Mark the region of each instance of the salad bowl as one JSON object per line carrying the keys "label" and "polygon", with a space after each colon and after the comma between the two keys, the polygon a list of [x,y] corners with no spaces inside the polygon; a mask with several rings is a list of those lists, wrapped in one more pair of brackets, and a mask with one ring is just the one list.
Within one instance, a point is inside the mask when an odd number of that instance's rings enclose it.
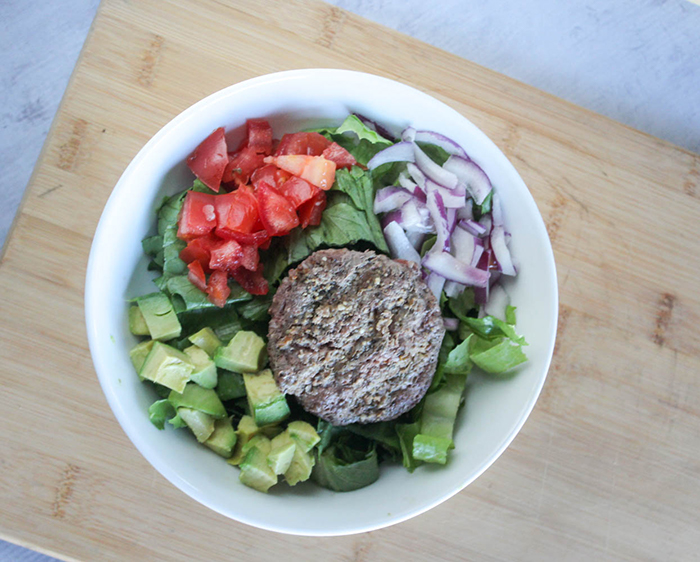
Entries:
{"label": "salad bowl", "polygon": [[[495,462],[519,432],[535,404],[544,383],[553,352],[557,321],[558,295],[554,258],[546,230],[533,198],[512,164],[488,137],[458,112],[427,94],[403,84],[382,77],[344,70],[308,69],[266,75],[227,87],[196,103],[163,127],[138,153],[115,186],[97,227],[90,255],[85,290],[86,321],[90,349],[98,378],[111,409],[132,443],[157,471],[191,498],[232,519],[267,530],[299,535],[330,536],[365,532],[395,524],[425,512],[464,489]],[[450,460],[445,466],[423,465],[410,474],[399,465],[382,464],[380,479],[368,487],[345,493],[335,493],[307,482],[294,487],[277,487],[264,495],[240,484],[237,471],[183,432],[155,429],[146,412],[153,397],[135,375],[128,354],[137,341],[129,330],[127,300],[154,290],[140,240],[153,231],[154,213],[164,197],[183,190],[193,182],[185,161],[201,141],[215,129],[224,126],[231,144],[242,140],[247,118],[267,118],[276,133],[338,125],[350,113],[358,113],[380,124],[397,135],[407,127],[436,131],[457,141],[488,175],[500,196],[505,224],[511,236],[510,248],[518,267],[518,276],[504,285],[518,314],[518,330],[528,340],[527,360],[512,376],[500,377],[470,374],[464,407],[459,412]]]}

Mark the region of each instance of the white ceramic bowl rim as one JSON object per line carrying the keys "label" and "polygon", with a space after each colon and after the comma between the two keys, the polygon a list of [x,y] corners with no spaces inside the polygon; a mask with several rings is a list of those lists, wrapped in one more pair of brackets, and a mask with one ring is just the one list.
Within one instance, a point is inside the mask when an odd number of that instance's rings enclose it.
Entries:
{"label": "white ceramic bowl rim", "polygon": [[[353,534],[381,528],[423,513],[459,492],[486,470],[508,446],[524,424],[541,391],[552,358],[557,322],[558,298],[555,266],[551,245],[538,209],[517,171],[491,140],[458,112],[422,92],[383,77],[351,71],[328,69],[304,69],[270,74],[232,85],[205,98],[175,117],[146,144],[128,166],[110,196],[96,230],[87,268],[85,295],[86,320],[89,345],[100,384],[119,423],[138,450],[169,481],[196,500],[229,517],[257,527],[291,534],[320,536]],[[434,119],[442,125],[433,129],[456,139],[487,172],[499,190],[504,189],[504,210],[508,224],[512,224],[514,257],[526,256],[538,265],[528,270],[525,260],[520,275],[528,278],[528,299],[519,301],[521,280],[512,285],[514,298],[523,313],[517,318],[527,337],[533,332],[531,365],[505,384],[476,379],[477,394],[499,396],[500,404],[514,404],[494,442],[482,443],[479,432],[469,437],[475,449],[489,451],[483,458],[471,459],[462,432],[469,433],[469,423],[457,429],[452,467],[424,467],[406,479],[397,466],[382,477],[402,480],[395,486],[381,480],[364,491],[336,495],[321,489],[315,491],[287,489],[279,495],[261,495],[241,487],[232,491],[210,486],[175,463],[163,459],[170,450],[161,446],[167,435],[173,449],[192,446],[180,437],[171,437],[175,432],[156,432],[145,415],[135,415],[135,406],[126,397],[139,395],[129,383],[122,384],[121,377],[131,376],[115,368],[120,356],[127,356],[128,333],[124,336],[124,316],[116,307],[126,308],[124,301],[132,272],[116,273],[109,253],[115,249],[114,233],[124,232],[119,216],[135,192],[133,185],[139,174],[144,185],[160,185],[162,193],[163,170],[151,171],[152,158],[174,134],[198,129],[185,137],[189,143],[177,157],[181,161],[205,135],[216,127],[216,116],[198,123],[202,115],[216,114],[230,100],[249,99],[257,93],[299,88],[300,81],[316,84],[320,104],[333,105],[333,95],[343,97],[339,85],[345,84],[360,99],[366,91],[375,92],[377,106],[392,114],[391,96],[396,96],[396,103],[405,105],[407,116],[415,106],[423,109],[410,123],[394,117],[393,126],[410,124],[427,129]],[[373,109],[373,100],[350,104],[354,110],[382,121]],[[308,510],[309,519],[289,516],[308,503],[309,510],[314,507],[321,512],[317,517]],[[378,493],[385,505],[358,513]],[[141,224],[154,223],[151,207],[141,215]],[[472,404],[468,396],[467,412],[480,412],[481,400]],[[221,459],[201,458],[204,472],[213,460],[225,465]],[[235,115],[239,126],[249,117],[266,115]],[[284,113],[284,103],[272,108],[278,116]],[[362,501],[354,502],[346,498],[362,493]],[[444,484],[433,478],[443,470]],[[464,465],[469,467],[468,474],[455,472]],[[516,234],[529,240],[528,246],[517,239]],[[109,289],[121,289],[121,294],[109,295]],[[529,301],[538,300],[530,307],[538,312],[529,313]],[[342,114],[334,105],[329,114]],[[429,490],[421,498],[418,487]],[[512,194],[514,203],[509,206],[507,194]],[[530,287],[535,282],[542,297]],[[138,233],[139,240],[146,232],[147,226]],[[211,474],[218,474],[215,465],[211,464]],[[506,385],[519,385],[515,392]],[[308,106],[302,112],[309,120]],[[399,500],[392,496],[406,494]],[[344,515],[333,511],[345,509]]]}

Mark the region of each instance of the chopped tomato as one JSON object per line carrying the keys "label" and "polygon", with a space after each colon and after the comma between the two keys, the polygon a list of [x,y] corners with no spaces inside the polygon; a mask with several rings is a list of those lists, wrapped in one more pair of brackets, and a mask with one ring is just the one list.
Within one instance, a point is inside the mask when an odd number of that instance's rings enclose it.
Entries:
{"label": "chopped tomato", "polygon": [[336,163],[319,156],[287,155],[274,157],[265,157],[265,163],[270,164],[274,164],[294,175],[302,178],[322,189],[327,190],[332,187],[335,177]]}
{"label": "chopped tomato", "polygon": [[188,191],[184,199],[178,224],[178,231],[177,236],[184,240],[190,240],[196,237],[204,235],[211,231],[216,225],[216,217],[214,204],[215,200],[215,196],[194,191]]}
{"label": "chopped tomato", "polygon": [[334,142],[323,151],[322,156],[328,160],[334,161],[337,169],[344,168],[350,169],[352,166],[357,164],[356,160],[347,150]]}
{"label": "chopped tomato", "polygon": [[277,189],[280,189],[283,183],[290,177],[289,173],[271,164],[267,164],[254,171],[251,177],[251,182],[256,188],[260,181],[264,181],[269,185]]}
{"label": "chopped tomato", "polygon": [[206,290],[207,293],[211,302],[220,308],[224,307],[230,294],[230,289],[227,282],[228,277],[226,271],[217,270],[210,275]]}
{"label": "chopped tomato", "polygon": [[193,261],[188,264],[188,280],[195,286],[202,291],[206,293],[207,285],[205,274],[202,266],[199,261]]}
{"label": "chopped tomato", "polygon": [[249,271],[243,268],[238,269],[232,273],[233,279],[245,290],[249,293],[255,295],[263,295],[267,294],[269,289],[267,280],[263,277],[263,264],[259,264],[255,271]]}
{"label": "chopped tomato", "polygon": [[259,183],[256,193],[259,206],[260,217],[265,229],[270,236],[278,236],[285,235],[298,225],[299,221],[294,206],[286,198],[263,181]]}
{"label": "chopped tomato", "polygon": [[283,184],[279,190],[280,193],[291,202],[295,209],[299,208],[299,206],[313,198],[314,194],[320,190],[305,180],[295,176],[291,176],[293,177]]}
{"label": "chopped tomato", "polygon": [[229,162],[226,141],[224,134],[224,128],[218,128],[201,143],[187,159],[187,165],[197,178],[214,191],[218,192],[221,184],[223,174]]}
{"label": "chopped tomato", "polygon": [[219,243],[218,239],[212,232],[204,236],[196,238],[188,242],[187,246],[180,252],[179,256],[185,263],[189,264],[195,261],[199,261],[206,272],[209,272],[210,251]]}
{"label": "chopped tomato", "polygon": [[271,244],[271,238],[268,237],[266,241],[261,244],[260,244],[259,248],[263,250],[268,250]]}
{"label": "chopped tomato", "polygon": [[320,224],[323,211],[325,210],[327,200],[325,191],[317,190],[313,198],[300,206],[297,210],[297,212],[302,229],[308,226],[316,226]]}
{"label": "chopped tomato", "polygon": [[215,197],[215,205],[217,220],[216,234],[223,238],[232,238],[232,232],[245,233],[250,233],[258,229],[256,228],[259,220],[258,203],[256,198],[251,191],[244,189],[239,189],[235,191],[227,194],[219,195]]}
{"label": "chopped tomato", "polygon": [[238,242],[242,245],[248,245],[263,248],[267,243],[269,246],[270,236],[266,230],[262,229],[252,233],[241,233],[233,231],[222,231],[222,238],[228,239],[232,239]]}
{"label": "chopped tomato", "polygon": [[235,182],[236,185],[242,185],[248,183],[250,176],[255,170],[263,165],[265,156],[256,152],[253,148],[247,146],[230,155],[229,161],[223,173],[221,180],[224,183]]}
{"label": "chopped tomato", "polygon": [[271,155],[272,146],[272,129],[267,120],[263,119],[247,119],[247,131],[248,137],[247,142],[247,146],[259,154]]}
{"label": "chopped tomato", "polygon": [[285,134],[282,138],[275,152],[275,156],[286,155],[299,155],[320,156],[323,151],[332,143],[322,135],[315,132],[298,132],[300,133]]}
{"label": "chopped tomato", "polygon": [[242,255],[240,261],[240,266],[245,269],[251,271],[255,271],[260,263],[258,250],[256,246],[252,245],[241,245],[242,251]]}
{"label": "chopped tomato", "polygon": [[243,251],[241,246],[236,240],[227,240],[211,250],[211,254],[209,266],[212,270],[221,270],[231,272],[240,266],[240,262],[243,255]]}

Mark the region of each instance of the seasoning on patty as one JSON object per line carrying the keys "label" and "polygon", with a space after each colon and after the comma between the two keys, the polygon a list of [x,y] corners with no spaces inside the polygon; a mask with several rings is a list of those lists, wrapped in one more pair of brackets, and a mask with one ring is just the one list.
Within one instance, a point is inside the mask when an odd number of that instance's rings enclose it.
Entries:
{"label": "seasoning on patty", "polygon": [[426,393],[436,369],[438,354],[445,332],[438,301],[423,281],[418,264],[393,260],[370,251],[362,252],[341,249],[318,251],[305,260],[284,279],[273,299],[268,337],[268,351],[275,378],[282,391],[295,396],[306,410],[335,425],[378,422],[394,419],[414,407]]}

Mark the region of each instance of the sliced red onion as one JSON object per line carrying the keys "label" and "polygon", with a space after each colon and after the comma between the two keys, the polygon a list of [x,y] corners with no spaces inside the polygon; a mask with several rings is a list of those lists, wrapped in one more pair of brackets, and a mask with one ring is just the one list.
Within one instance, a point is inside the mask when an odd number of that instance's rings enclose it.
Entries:
{"label": "sliced red onion", "polygon": [[417,142],[422,142],[438,146],[450,154],[455,154],[467,159],[467,155],[463,148],[454,141],[443,135],[432,131],[426,131],[422,130],[420,131],[414,131],[414,140]]}
{"label": "sliced red onion", "polygon": [[[481,205],[492,188],[491,182],[483,170],[474,161],[455,155],[451,155],[442,167],[446,170],[452,173],[458,178],[459,182],[466,186],[477,204]],[[416,157],[416,162],[420,166],[420,161]]]}
{"label": "sliced red onion", "polygon": [[488,302],[484,305],[483,310],[485,314],[493,316],[505,321],[505,312],[506,308],[510,303],[510,298],[504,288],[499,284],[497,284],[491,289]]}
{"label": "sliced red onion", "polygon": [[420,264],[422,259],[419,254],[410,242],[401,226],[396,222],[391,222],[383,230],[386,241],[389,247],[392,258],[410,261]]}
{"label": "sliced red onion", "polygon": [[481,217],[481,218],[478,222],[484,230],[484,234],[481,236],[485,236],[491,233],[492,227],[492,220],[490,216],[491,215],[485,215]]}
{"label": "sliced red onion", "polygon": [[476,238],[470,233],[458,226],[457,226],[452,233],[451,242],[451,252],[458,260],[471,265],[476,245]]}
{"label": "sliced red onion", "polygon": [[415,138],[416,132],[415,128],[411,127],[408,127],[402,132],[401,136],[402,140],[408,142],[414,142]]}
{"label": "sliced red onion", "polygon": [[[476,221],[472,219],[466,220],[460,220],[458,225],[474,236],[481,237],[487,234],[485,226]],[[459,211],[458,214],[459,217]]]}
{"label": "sliced red onion", "polygon": [[459,326],[459,322],[458,319],[454,318],[447,318],[443,317],[443,320],[446,331],[454,331],[458,330]]}
{"label": "sliced red onion", "polygon": [[447,217],[448,231],[451,236],[456,226],[457,221],[456,218],[456,209],[452,208],[447,208],[446,211]]}
{"label": "sliced red onion", "polygon": [[397,221],[407,232],[412,231],[420,232],[426,234],[435,232],[435,228],[433,220],[427,206],[414,198],[405,203],[400,210],[400,216]]}
{"label": "sliced red onion", "polygon": [[433,189],[428,192],[426,206],[433,221],[437,238],[434,248],[439,251],[444,250],[449,252],[450,240],[450,230],[447,213],[439,190]]}
{"label": "sliced red onion", "polygon": [[378,190],[375,197],[373,213],[378,214],[384,213],[401,208],[406,202],[413,198],[413,194],[401,188],[393,186],[389,186]]}
{"label": "sliced red onion", "polygon": [[449,209],[461,209],[466,203],[466,189],[460,186],[454,189],[449,189],[437,184],[428,178],[426,181],[426,191],[435,190],[439,191],[442,197],[445,207]]}
{"label": "sliced red onion", "polygon": [[399,142],[377,153],[367,164],[368,169],[372,170],[383,164],[387,163],[404,161],[405,162],[415,162],[415,152],[413,143],[403,142]]}
{"label": "sliced red onion", "polygon": [[407,238],[415,250],[420,250],[425,239],[425,233],[419,230],[407,230],[406,233]]}
{"label": "sliced red onion", "polygon": [[386,214],[381,218],[381,224],[383,229],[392,222],[398,222],[400,225],[402,220],[402,215],[401,210],[397,210]]}
{"label": "sliced red onion", "polygon": [[413,144],[414,153],[415,155],[414,160],[419,169],[430,179],[437,183],[450,189],[454,189],[459,182],[457,175],[450,171],[436,164],[418,145]]}
{"label": "sliced red onion", "polygon": [[490,242],[495,258],[498,263],[499,270],[505,275],[514,276],[517,274],[511,258],[510,252],[507,247],[505,239],[505,234],[502,226],[497,226],[493,228],[490,237]]}
{"label": "sliced red onion", "polygon": [[466,286],[461,284],[453,281],[447,281],[444,287],[444,291],[447,297],[453,298],[457,296],[462,293]]}
{"label": "sliced red onion", "polygon": [[422,202],[425,203],[426,199],[426,195],[424,190],[408,177],[407,173],[404,171],[399,175],[398,180],[400,185],[404,188],[409,191]]}
{"label": "sliced red onion", "polygon": [[426,180],[425,174],[413,163],[407,163],[407,171],[412,179],[414,180],[421,189],[425,190]]}
{"label": "sliced red onion", "polygon": [[431,291],[436,297],[439,302],[446,280],[445,278],[439,275],[434,273],[430,273],[425,280],[426,283]]}
{"label": "sliced red onion", "polygon": [[[490,283],[489,283],[484,287],[478,287],[474,289],[475,301],[478,304],[482,305],[489,301]],[[491,250],[485,250],[482,254],[476,266],[478,270],[482,270],[486,273],[488,273]]]}
{"label": "sliced red onion", "polygon": [[475,238],[475,244],[474,251],[470,265],[473,267],[477,267],[480,259],[485,250],[483,242],[480,238]]}
{"label": "sliced red onion", "polygon": [[422,265],[434,273],[443,277],[449,281],[454,281],[466,285],[481,287],[487,287],[489,278],[489,272],[471,267],[470,265],[458,260],[448,252],[430,251],[423,259]]}
{"label": "sliced red onion", "polygon": [[491,208],[491,213],[493,225],[495,227],[501,227],[504,225],[502,209],[500,199],[497,193],[495,191],[492,195]]}

